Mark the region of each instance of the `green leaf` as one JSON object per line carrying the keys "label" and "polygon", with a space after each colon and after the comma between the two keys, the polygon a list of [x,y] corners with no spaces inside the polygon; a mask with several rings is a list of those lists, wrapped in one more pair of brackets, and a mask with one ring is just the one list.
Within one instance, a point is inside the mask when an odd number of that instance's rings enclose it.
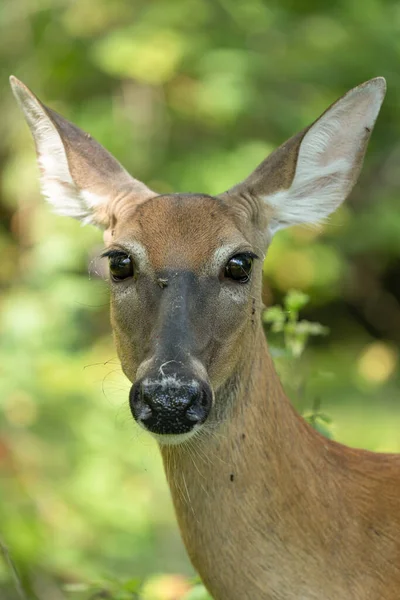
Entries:
{"label": "green leaf", "polygon": [[273,306],[269,308],[264,312],[263,319],[265,323],[282,323],[286,320],[286,316],[281,306]]}
{"label": "green leaf", "polygon": [[328,424],[332,424],[333,420],[332,419],[329,415],[327,415],[324,413],[318,413],[318,418],[322,421]]}
{"label": "green leaf", "polygon": [[290,290],[287,294],[284,300],[284,305],[286,309],[290,312],[295,311],[293,312],[298,312],[308,304],[310,297],[306,294],[300,291],[296,290]]}
{"label": "green leaf", "polygon": [[296,332],[313,336],[322,335],[327,335],[330,329],[317,322],[311,322],[306,320],[302,320],[296,324]]}
{"label": "green leaf", "polygon": [[303,416],[306,421],[317,431],[325,437],[329,439],[333,439],[333,433],[332,428],[328,424],[330,420],[328,416],[328,420],[322,419],[319,414],[313,413],[307,413],[303,415]]}

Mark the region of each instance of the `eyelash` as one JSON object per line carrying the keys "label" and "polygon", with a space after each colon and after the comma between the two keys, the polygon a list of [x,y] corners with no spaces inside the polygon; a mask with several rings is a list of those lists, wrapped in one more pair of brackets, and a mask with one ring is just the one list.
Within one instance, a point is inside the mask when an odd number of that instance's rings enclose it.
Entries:
{"label": "eyelash", "polygon": [[101,258],[113,258],[119,256],[128,256],[130,255],[126,252],[121,250],[110,249],[112,250],[107,250],[100,255]]}
{"label": "eyelash", "polygon": [[230,256],[227,260],[228,263],[232,258],[233,258],[238,255],[242,255],[253,259],[259,259],[260,257],[253,252],[251,251],[242,251],[238,250]]}

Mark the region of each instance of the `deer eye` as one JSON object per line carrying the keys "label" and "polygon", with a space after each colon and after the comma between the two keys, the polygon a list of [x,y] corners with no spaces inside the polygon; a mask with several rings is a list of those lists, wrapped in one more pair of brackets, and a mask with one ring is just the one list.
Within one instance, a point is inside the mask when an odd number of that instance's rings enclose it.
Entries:
{"label": "deer eye", "polygon": [[246,283],[249,281],[252,269],[254,256],[250,254],[237,254],[231,258],[228,262],[225,267],[224,274],[225,278],[231,279],[237,282],[242,283]]}
{"label": "deer eye", "polygon": [[109,266],[111,277],[114,281],[120,281],[134,276],[134,266],[132,258],[126,254],[121,252],[114,252],[109,254]]}

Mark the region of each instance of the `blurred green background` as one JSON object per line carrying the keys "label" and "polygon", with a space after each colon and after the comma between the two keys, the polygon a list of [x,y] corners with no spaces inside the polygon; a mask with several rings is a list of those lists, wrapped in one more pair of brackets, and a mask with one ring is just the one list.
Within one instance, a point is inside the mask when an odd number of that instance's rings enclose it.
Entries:
{"label": "blurred green background", "polygon": [[[265,302],[278,303],[289,288],[298,288],[312,296],[304,315],[331,328],[330,336],[313,341],[297,366],[297,407],[304,412],[317,398],[334,421],[335,439],[379,451],[400,451],[399,355],[400,329],[400,2],[385,0],[278,1],[244,0],[4,0],[0,5],[0,403],[0,535],[17,564],[24,582],[43,600],[63,599],[62,582],[94,581],[107,576],[145,578],[158,572],[193,575],[180,541],[156,445],[133,425],[126,400],[129,385],[120,372],[109,325],[107,283],[96,275],[101,236],[98,231],[53,215],[40,197],[33,141],[9,90],[8,76],[12,73],[24,81],[47,103],[99,139],[134,175],[159,192],[184,191],[221,192],[248,174],[272,149],[315,119],[331,102],[358,83],[381,74],[388,79],[388,93],[371,142],[360,181],[348,201],[323,228],[302,227],[278,233],[265,264]],[[0,598],[15,599],[7,567],[0,565]],[[179,597],[180,578],[170,580],[172,599]]]}

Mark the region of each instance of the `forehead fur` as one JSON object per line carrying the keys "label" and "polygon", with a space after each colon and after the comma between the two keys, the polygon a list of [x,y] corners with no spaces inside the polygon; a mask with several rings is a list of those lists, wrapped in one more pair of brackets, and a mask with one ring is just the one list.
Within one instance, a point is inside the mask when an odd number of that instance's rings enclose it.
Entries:
{"label": "forehead fur", "polygon": [[150,261],[156,270],[169,266],[195,269],[201,267],[217,249],[226,244],[246,244],[246,236],[237,228],[234,216],[226,203],[221,199],[199,194],[172,194],[153,197],[130,211],[126,210],[116,216],[113,239],[116,244],[135,240],[141,243],[147,249]]}

